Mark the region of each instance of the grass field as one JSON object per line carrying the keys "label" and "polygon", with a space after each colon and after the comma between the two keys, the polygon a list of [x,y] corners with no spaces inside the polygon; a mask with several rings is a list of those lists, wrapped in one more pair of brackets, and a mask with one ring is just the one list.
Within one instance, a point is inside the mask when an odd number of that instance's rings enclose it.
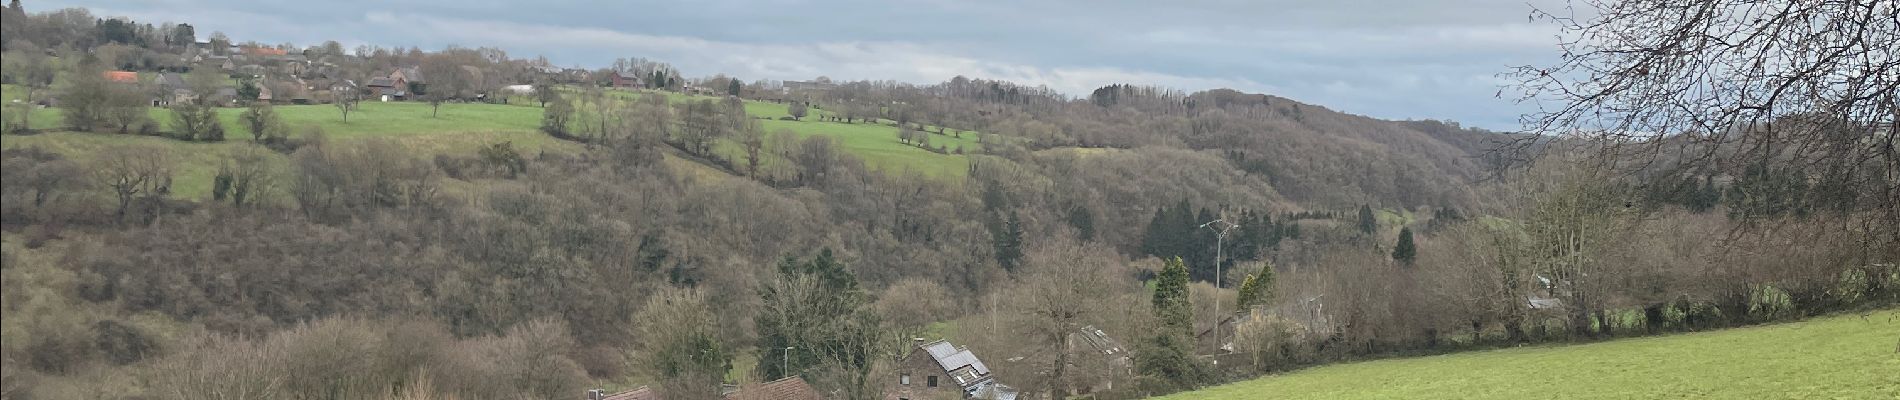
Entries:
{"label": "grass field", "polygon": [[[345,123],[339,111],[332,105],[285,105],[275,107],[276,112],[298,134],[307,126],[319,126],[330,140],[350,141],[368,138],[380,138],[409,149],[419,158],[427,159],[436,154],[473,154],[480,146],[507,141],[530,156],[543,150],[578,151],[579,145],[552,138],[538,131],[541,109],[537,107],[489,104],[445,104],[438,115],[432,116],[429,104],[408,102],[363,102]],[[158,137],[101,133],[88,133],[56,131],[27,136],[9,135],[0,136],[0,147],[11,148],[33,146],[43,148],[85,162],[100,149],[123,145],[149,146],[166,152],[179,164],[174,173],[173,193],[176,197],[199,199],[210,198],[212,177],[229,154],[249,144],[250,136],[238,119],[244,108],[223,108],[218,111],[227,132],[225,142],[190,142]],[[34,128],[53,129],[61,125],[59,109],[39,109],[34,111]],[[154,119],[161,122],[170,120],[169,110],[154,107],[149,111]],[[8,86],[5,99],[17,97],[14,87]]]}
{"label": "grass field", "polygon": [[[811,110],[809,116],[799,121],[779,120],[788,114],[787,105],[768,102],[746,101],[745,106],[748,115],[766,119],[759,121],[767,133],[785,128],[801,136],[824,135],[836,138],[843,149],[863,159],[871,169],[898,174],[914,171],[927,176],[943,178],[960,178],[968,173],[968,157],[956,154],[939,154],[899,142],[893,121],[885,120],[870,122],[859,121],[852,123],[822,121],[818,116],[826,114],[824,110]],[[933,146],[943,146],[952,151],[961,145],[967,152],[979,151],[976,132],[965,131],[960,135],[949,135],[956,130],[945,130],[946,135],[932,135],[930,141]],[[668,96],[668,101],[676,103],[691,100],[721,100],[717,97],[648,91],[631,92],[615,91],[616,95],[628,98],[657,94]],[[714,151],[738,164],[744,159],[743,148],[736,142],[722,139]],[[766,157],[763,162],[768,164],[776,161]],[[932,132],[936,132],[935,126],[926,128]]]}
{"label": "grass field", "polygon": [[[362,102],[345,123],[338,109],[330,105],[280,105],[274,109],[295,133],[311,125],[320,128],[330,140],[348,141],[366,138],[382,138],[410,149],[424,160],[436,154],[472,154],[478,147],[507,140],[531,156],[541,150],[579,151],[580,145],[555,139],[537,131],[543,109],[521,102],[515,105],[470,103],[442,105],[439,115],[432,116],[429,105],[421,102]],[[245,145],[250,136],[238,119],[244,108],[219,108],[219,115],[227,131],[225,143],[195,143],[155,137],[101,133],[56,132],[62,124],[59,109],[33,109],[32,127],[51,132],[28,136],[0,135],[0,148],[38,146],[83,161],[97,150],[115,145],[140,144],[165,149],[181,164],[175,173],[174,196],[186,198],[209,198],[212,178],[227,155]],[[934,153],[898,142],[891,121],[847,123],[818,121],[816,117],[798,121],[777,120],[788,113],[786,105],[767,102],[747,101],[747,113],[760,119],[767,132],[785,129],[802,136],[825,135],[836,138],[844,150],[863,158],[872,169],[893,173],[917,172],[931,177],[958,178],[967,174],[968,158],[962,155]],[[672,155],[667,164],[698,177],[712,180],[729,176],[720,170]],[[932,135],[932,144],[977,151],[976,135],[967,131],[960,139],[947,135]],[[714,97],[645,91],[637,92],[614,91],[615,96],[626,98],[658,94],[667,96],[670,102],[718,98]],[[721,140],[714,151],[740,164],[744,158],[741,145],[731,140]],[[148,111],[161,124],[171,120],[170,110],[155,107]],[[19,88],[7,84],[2,99],[11,100],[21,95]],[[764,163],[777,162],[768,156]]]}
{"label": "grass field", "polygon": [[1865,316],[1846,315],[1792,323],[1569,346],[1545,346],[1354,363],[1316,368],[1169,396],[1162,399],[1512,399],[1897,399],[1900,393],[1900,310],[1889,310]]}

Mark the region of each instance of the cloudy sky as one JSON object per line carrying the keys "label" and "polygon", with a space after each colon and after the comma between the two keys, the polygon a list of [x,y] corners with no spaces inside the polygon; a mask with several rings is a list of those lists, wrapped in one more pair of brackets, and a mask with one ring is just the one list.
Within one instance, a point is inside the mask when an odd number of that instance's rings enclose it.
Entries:
{"label": "cloudy sky", "polygon": [[1513,129],[1523,108],[1497,96],[1502,81],[1496,75],[1514,65],[1550,63],[1556,54],[1554,29],[1526,19],[1532,6],[1561,8],[1561,0],[1348,0],[1314,1],[1281,0],[1059,1],[1011,0],[706,0],[684,1],[446,0],[26,0],[30,12],[78,6],[104,16],[128,16],[144,22],[178,21],[194,24],[203,39],[218,30],[239,41],[309,44],[335,39],[350,48],[360,44],[438,49],[448,45],[501,47],[517,57],[547,56],[558,65],[601,67],[620,57],[640,57],[672,63],[691,77],[723,73],[747,79],[865,79],[933,83],[961,75],[1048,86],[1076,97],[1109,83],[1152,84],[1192,91],[1222,87],[1277,95],[1355,113],[1390,119],[1449,119],[1496,130]]}

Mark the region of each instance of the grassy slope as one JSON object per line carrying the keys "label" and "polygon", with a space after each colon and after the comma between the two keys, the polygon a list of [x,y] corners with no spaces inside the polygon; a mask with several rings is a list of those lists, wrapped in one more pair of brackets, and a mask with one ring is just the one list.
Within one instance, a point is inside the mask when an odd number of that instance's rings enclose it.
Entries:
{"label": "grassy slope", "polygon": [[[813,109],[811,115],[797,122],[777,119],[789,115],[786,105],[767,102],[747,101],[745,105],[748,115],[768,119],[759,121],[767,133],[785,128],[803,137],[814,135],[825,135],[837,138],[843,149],[863,159],[870,168],[893,173],[915,171],[928,176],[959,178],[967,174],[968,158],[962,155],[933,153],[898,141],[893,121],[845,123],[821,121],[816,117],[827,112]],[[933,135],[930,140],[933,146],[940,145],[952,150],[960,145],[970,152],[979,150],[976,133],[964,131],[960,139],[951,135]],[[744,161],[743,148],[736,142],[722,139],[714,151],[738,164]],[[690,100],[720,100],[716,97],[647,91],[641,91],[636,95],[662,94],[675,103]],[[637,94],[616,91],[619,96],[632,97]],[[763,161],[769,164],[775,160],[768,158]],[[936,127],[927,127],[932,133]]]}
{"label": "grassy slope", "polygon": [[[572,151],[580,146],[554,139],[537,131],[542,109],[528,105],[446,104],[435,117],[426,102],[364,102],[344,123],[338,109],[329,105],[277,105],[276,110],[290,127],[319,126],[331,140],[352,140],[372,137],[385,138],[410,148],[423,159],[441,153],[469,154],[482,145],[509,140],[529,155],[545,149]],[[898,142],[891,122],[857,123],[823,122],[810,117],[803,121],[782,121],[774,118],[786,115],[786,105],[751,101],[745,103],[749,115],[771,119],[760,121],[768,132],[786,128],[802,136],[827,135],[838,139],[844,150],[862,157],[871,168],[896,173],[915,171],[929,176],[956,178],[967,173],[968,157],[952,154],[937,154]],[[250,136],[238,119],[244,108],[225,108],[218,110],[228,132],[226,143],[194,143],[151,137],[90,133],[55,132],[31,136],[0,136],[0,147],[39,146],[82,160],[101,147],[139,142],[165,148],[182,162],[174,186],[175,195],[188,198],[209,198],[211,181],[221,160]],[[725,177],[722,171],[669,155],[668,164],[703,178]],[[976,135],[967,132],[959,139],[944,135],[933,135],[931,144],[976,151]],[[41,129],[57,129],[61,123],[59,109],[35,109],[32,126]],[[743,160],[743,150],[735,141],[722,140],[715,151],[734,160]],[[171,120],[170,110],[154,107],[149,113],[160,123]],[[671,102],[717,98],[666,93]],[[7,85],[3,99],[18,98],[18,88]],[[615,92],[618,96],[633,97],[633,93]]]}
{"label": "grassy slope", "polygon": [[[374,137],[385,139],[410,149],[420,158],[427,159],[436,154],[470,154],[483,145],[506,141],[530,156],[544,150],[571,151],[579,149],[579,145],[554,139],[537,131],[541,110],[535,107],[486,104],[447,104],[442,107],[439,116],[433,116],[427,103],[394,103],[366,102],[344,122],[336,108],[329,105],[286,105],[275,109],[290,127],[319,126],[330,140],[347,141]],[[237,119],[243,108],[225,108],[219,110],[227,131],[227,141],[214,143],[188,142],[156,137],[99,133],[54,132],[28,136],[0,135],[0,148],[37,146],[84,161],[99,149],[117,145],[140,144],[164,149],[180,163],[174,178],[174,196],[189,198],[210,198],[211,181],[221,161],[233,151],[248,145],[249,136]],[[33,126],[52,129],[59,124],[59,109],[36,110]],[[170,120],[169,110],[153,108],[152,116],[159,121]]]}
{"label": "grassy slope", "polygon": [[1686,398],[1739,399],[1900,399],[1900,354],[1896,354],[1896,338],[1900,333],[1900,310],[1888,310],[1867,316],[1847,315],[1794,323],[1569,346],[1546,346],[1355,363],[1317,368],[1164,397],[1168,399],[1244,399],[1267,398],[1380,399],[1390,398],[1507,399],[1581,398],[1589,399]]}

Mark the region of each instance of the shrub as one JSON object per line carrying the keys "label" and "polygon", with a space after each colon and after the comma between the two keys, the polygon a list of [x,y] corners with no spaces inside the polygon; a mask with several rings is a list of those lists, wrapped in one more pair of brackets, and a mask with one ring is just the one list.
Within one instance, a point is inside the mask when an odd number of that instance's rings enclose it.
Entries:
{"label": "shrub", "polygon": [[29,366],[38,371],[57,374],[69,373],[92,361],[95,356],[95,348],[91,331],[82,322],[72,320],[72,314],[40,316],[26,323],[28,336],[24,348]]}
{"label": "shrub", "polygon": [[93,327],[95,344],[103,354],[106,360],[118,365],[133,363],[155,355],[160,351],[158,340],[141,328],[114,320],[97,321]]}
{"label": "shrub", "polygon": [[1748,308],[1747,315],[1761,321],[1774,320],[1790,317],[1793,311],[1792,297],[1785,291],[1770,285],[1752,285],[1748,295]]}

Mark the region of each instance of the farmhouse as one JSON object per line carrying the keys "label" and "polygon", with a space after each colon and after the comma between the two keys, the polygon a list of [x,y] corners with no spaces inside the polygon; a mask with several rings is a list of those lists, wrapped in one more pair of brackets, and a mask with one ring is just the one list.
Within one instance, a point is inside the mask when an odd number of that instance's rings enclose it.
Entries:
{"label": "farmhouse", "polygon": [[375,77],[366,82],[364,86],[370,90],[372,95],[376,96],[381,101],[385,102],[404,99],[407,94],[403,84],[393,79],[386,77]]}
{"label": "farmhouse", "polygon": [[988,367],[966,348],[959,348],[945,340],[920,344],[898,362],[894,372],[894,378],[887,382],[884,396],[886,400],[919,400],[951,397],[971,399],[987,399],[1012,400],[1016,398],[1016,391],[995,381]]}
{"label": "farmhouse", "polygon": [[1081,328],[1076,332],[1071,334],[1070,345],[1072,350],[1084,350],[1071,362],[1079,366],[1086,365],[1103,372],[1096,381],[1083,383],[1079,386],[1069,388],[1071,393],[1086,394],[1098,391],[1113,389],[1116,378],[1133,375],[1133,361],[1130,352],[1124,348],[1122,344],[1097,327],[1090,325]]}
{"label": "farmhouse", "polygon": [[196,100],[196,94],[190,89],[181,75],[176,73],[162,73],[156,80],[159,91],[158,95],[153,99],[153,106],[164,106],[175,103],[188,103]]}
{"label": "farmhouse", "polygon": [[628,72],[614,72],[610,78],[612,87],[619,88],[638,88],[644,86],[641,79],[638,75]]}
{"label": "farmhouse", "polygon": [[386,76],[372,78],[364,84],[378,100],[383,102],[403,100],[408,99],[411,95],[412,90],[416,90],[423,85],[422,77],[417,67],[407,67],[397,69]]}

